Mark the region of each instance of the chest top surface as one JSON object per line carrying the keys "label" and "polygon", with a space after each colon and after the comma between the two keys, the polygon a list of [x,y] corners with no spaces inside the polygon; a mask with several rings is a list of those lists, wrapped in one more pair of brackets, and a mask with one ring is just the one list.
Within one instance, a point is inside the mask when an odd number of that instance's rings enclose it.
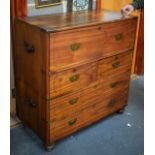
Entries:
{"label": "chest top surface", "polygon": [[49,15],[40,16],[26,17],[17,19],[19,20],[29,24],[44,30],[47,32],[52,32],[70,29],[74,28],[81,27],[89,26],[99,24],[121,20],[126,20],[134,18],[138,18],[134,16],[123,17],[123,16],[120,12],[116,12],[110,11],[100,10],[102,11],[86,11],[78,13],[77,12],[65,13],[61,13]]}

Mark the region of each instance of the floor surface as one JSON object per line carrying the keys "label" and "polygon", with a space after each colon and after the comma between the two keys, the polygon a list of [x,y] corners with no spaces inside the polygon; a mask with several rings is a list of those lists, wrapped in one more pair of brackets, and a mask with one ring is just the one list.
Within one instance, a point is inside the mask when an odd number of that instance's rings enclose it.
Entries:
{"label": "floor surface", "polygon": [[143,155],[144,149],[144,77],[139,77],[137,78],[133,78],[131,82],[130,92],[129,97],[128,105],[124,114],[114,114],[78,132],[58,142],[56,146],[52,152],[45,152],[42,142],[30,129],[19,126],[15,128],[11,129],[11,155]]}

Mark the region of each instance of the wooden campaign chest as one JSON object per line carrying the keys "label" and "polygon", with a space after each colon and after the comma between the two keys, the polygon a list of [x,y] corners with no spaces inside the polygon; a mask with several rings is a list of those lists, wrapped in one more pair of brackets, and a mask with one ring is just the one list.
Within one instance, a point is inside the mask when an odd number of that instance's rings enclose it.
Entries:
{"label": "wooden campaign chest", "polygon": [[17,19],[15,24],[16,32],[16,45],[14,54],[15,74],[15,82],[17,93],[16,102],[17,100],[17,113],[22,122],[27,125],[43,139],[48,149],[58,140],[109,115],[122,109],[126,106],[128,99],[129,86],[132,60],[132,54],[134,47],[135,38],[137,23],[137,17],[128,17],[124,18],[121,14],[108,11],[87,11],[89,12],[57,14],[42,16],[21,18]]}

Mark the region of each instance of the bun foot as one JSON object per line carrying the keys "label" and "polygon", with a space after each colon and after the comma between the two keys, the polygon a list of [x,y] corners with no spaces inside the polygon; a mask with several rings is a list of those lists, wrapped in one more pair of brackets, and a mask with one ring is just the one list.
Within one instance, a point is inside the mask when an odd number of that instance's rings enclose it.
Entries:
{"label": "bun foot", "polygon": [[46,151],[50,152],[51,151],[54,149],[55,145],[54,143],[50,145],[45,145],[45,147]]}
{"label": "bun foot", "polygon": [[24,124],[22,124],[24,129],[26,129],[27,126]]}
{"label": "bun foot", "polygon": [[118,114],[123,114],[125,112],[125,108],[123,108],[117,111]]}

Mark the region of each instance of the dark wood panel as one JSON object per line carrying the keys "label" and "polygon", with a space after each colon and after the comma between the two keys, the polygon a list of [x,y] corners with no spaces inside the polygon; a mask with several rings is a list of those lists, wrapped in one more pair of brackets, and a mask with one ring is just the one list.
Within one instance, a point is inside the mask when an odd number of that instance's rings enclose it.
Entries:
{"label": "dark wood panel", "polygon": [[[15,46],[15,39],[16,35],[15,26],[15,20],[18,16],[19,17],[27,16],[27,0],[11,0],[10,3],[10,13],[11,17],[10,15],[11,23],[11,48],[12,48],[11,50],[13,54],[11,55],[14,56],[10,58],[12,59],[14,58]],[[16,111],[18,114],[18,110],[17,112],[14,105],[13,107],[15,108],[13,110],[12,108],[11,115],[15,117],[16,117]],[[15,67],[14,70],[14,75],[12,76],[16,76],[16,72],[19,72],[15,70],[17,69]],[[15,79],[14,77],[15,81],[14,83],[16,84],[16,77]],[[13,65],[14,63],[15,59],[14,61],[13,59]],[[21,5],[20,6],[20,7],[17,6]],[[13,80],[12,78],[11,80]]]}
{"label": "dark wood panel", "polygon": [[143,75],[144,73],[144,10],[141,10],[140,20],[139,31],[138,36],[137,49],[136,53],[135,68],[134,73],[139,75]]}
{"label": "dark wood panel", "polygon": [[15,77],[16,81],[16,86],[17,96],[16,101],[18,114],[19,118],[25,124],[32,128],[37,134],[41,136],[42,140],[43,138],[45,142],[49,139],[45,135],[49,132],[45,130],[47,125],[42,123],[42,118],[49,117],[48,115],[48,111],[47,110],[49,105],[47,104],[46,100],[42,100],[42,96],[46,96],[46,92],[48,95],[48,85],[46,85],[47,79],[46,72],[43,72],[45,68],[49,68],[47,59],[48,55],[46,51],[48,47],[48,35],[38,29],[34,27],[29,26],[26,24],[22,22],[18,21],[17,20],[15,24],[16,32],[14,58],[15,60],[14,65],[16,72],[15,71],[16,75]]}
{"label": "dark wood panel", "polygon": [[15,1],[15,9],[16,17],[26,17],[27,15],[27,11],[28,7],[27,9],[28,1],[26,0],[12,0]]}
{"label": "dark wood panel", "polygon": [[96,0],[96,10],[99,11],[101,10],[101,0]]}

